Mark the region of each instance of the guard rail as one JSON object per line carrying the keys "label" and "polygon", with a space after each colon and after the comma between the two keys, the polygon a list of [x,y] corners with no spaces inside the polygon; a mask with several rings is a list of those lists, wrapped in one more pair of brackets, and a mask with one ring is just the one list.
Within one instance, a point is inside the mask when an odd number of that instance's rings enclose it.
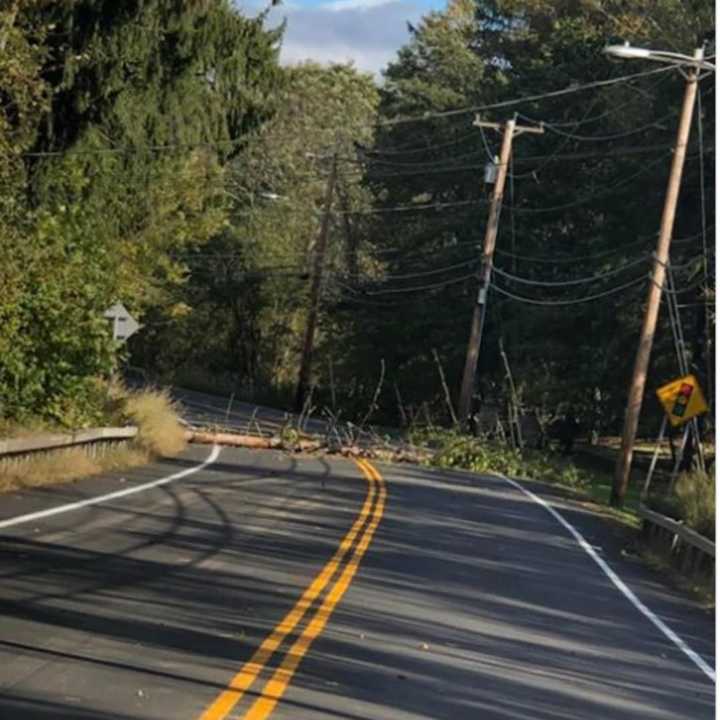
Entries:
{"label": "guard rail", "polygon": [[0,461],[18,461],[37,454],[62,451],[69,448],[82,447],[87,449],[89,455],[94,455],[99,450],[129,442],[136,437],[138,431],[135,426],[116,428],[96,428],[79,431],[67,434],[45,434],[35,435],[25,438],[13,438],[0,440]]}
{"label": "guard rail", "polygon": [[683,523],[651,510],[643,505],[638,508],[638,514],[643,521],[643,538],[651,549],[662,552],[670,556],[671,562],[681,573],[694,579],[714,574],[715,558],[715,543],[709,539],[687,527]]}

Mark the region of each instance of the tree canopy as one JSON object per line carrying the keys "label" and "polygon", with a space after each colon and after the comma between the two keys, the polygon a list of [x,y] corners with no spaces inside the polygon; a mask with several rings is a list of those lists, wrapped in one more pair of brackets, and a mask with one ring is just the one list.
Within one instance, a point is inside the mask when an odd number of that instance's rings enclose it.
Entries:
{"label": "tree canopy", "polygon": [[[0,11],[0,240],[7,261],[0,266],[0,417],[15,419],[36,414],[72,425],[92,421],[97,381],[126,359],[170,382],[227,390],[257,401],[289,403],[297,375],[316,247],[332,162],[336,164],[314,370],[315,403],[351,418],[365,417],[377,393],[374,420],[396,425],[419,410],[438,421],[448,420],[447,405],[457,398],[478,278],[491,186],[484,181],[485,168],[499,154],[500,133],[472,121],[543,128],[543,133],[515,136],[505,191],[479,370],[478,391],[485,401],[507,401],[510,369],[523,404],[549,416],[573,407],[595,433],[618,432],[664,199],[684,80],[677,70],[647,63],[612,61],[602,47],[618,41],[685,52],[714,40],[714,16],[709,3],[674,0],[454,0],[420,20],[379,82],[349,65],[278,65],[282,29],[267,30],[264,15],[248,18],[229,0],[127,2],[18,0]],[[673,277],[690,364],[712,396],[713,368],[714,87],[703,76],[684,175],[672,250]],[[141,318],[144,328],[125,351],[113,346],[102,311],[119,300]],[[647,391],[677,374],[677,361],[665,303]],[[652,430],[657,407],[649,402],[645,431]]]}

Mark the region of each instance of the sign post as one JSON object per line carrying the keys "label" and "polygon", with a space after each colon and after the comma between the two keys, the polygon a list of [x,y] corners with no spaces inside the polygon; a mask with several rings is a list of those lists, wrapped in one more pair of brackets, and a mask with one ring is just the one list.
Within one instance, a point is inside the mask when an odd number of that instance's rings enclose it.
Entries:
{"label": "sign post", "polygon": [[[665,417],[663,423],[663,430],[667,419],[674,428],[685,424],[680,451],[677,457],[668,489],[668,493],[672,492],[679,467],[685,451],[689,433],[689,425],[685,425],[709,410],[708,406],[699,383],[693,374],[689,374],[672,381],[657,389],[656,394],[665,411]],[[701,443],[698,443],[698,450],[702,468],[704,469]],[[649,476],[646,481],[645,492],[650,482]]]}
{"label": "sign post", "polygon": [[644,501],[648,494],[651,481],[657,463],[663,439],[665,435],[667,424],[667,415],[663,415],[663,419],[661,425],[653,455],[642,491],[641,497]]}

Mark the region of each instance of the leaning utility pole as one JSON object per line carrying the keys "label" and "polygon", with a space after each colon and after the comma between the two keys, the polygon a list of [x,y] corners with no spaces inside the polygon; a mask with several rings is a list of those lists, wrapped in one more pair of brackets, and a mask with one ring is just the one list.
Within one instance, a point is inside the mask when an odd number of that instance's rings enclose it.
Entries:
{"label": "leaning utility pole", "polygon": [[332,161],[325,194],[324,209],[320,232],[315,249],[313,271],[310,292],[310,304],[305,333],[295,401],[295,411],[302,412],[310,382],[316,325],[319,312],[322,280],[333,199],[337,173],[337,152],[332,155]]}
{"label": "leaning utility pole", "polygon": [[[493,259],[504,189],[514,136],[524,132],[543,133],[543,127],[517,127],[515,117],[505,123],[497,175],[493,190],[483,247],[482,266],[478,295],[474,308],[458,407],[460,423],[464,426],[468,421],[471,409],[471,403],[475,382],[475,378],[481,343],[487,303],[487,296],[491,279]],[[480,127],[487,127],[500,131],[502,124],[485,122],[476,117],[474,125]]]}
{"label": "leaning utility pole", "polygon": [[613,487],[610,500],[612,506],[622,507],[628,486],[634,447],[653,342],[666,276],[673,227],[696,96],[698,78],[705,52],[699,48],[693,55],[697,62],[688,73],[684,99],[667,191],[648,294],[647,304],[628,395],[620,454],[617,461]]}

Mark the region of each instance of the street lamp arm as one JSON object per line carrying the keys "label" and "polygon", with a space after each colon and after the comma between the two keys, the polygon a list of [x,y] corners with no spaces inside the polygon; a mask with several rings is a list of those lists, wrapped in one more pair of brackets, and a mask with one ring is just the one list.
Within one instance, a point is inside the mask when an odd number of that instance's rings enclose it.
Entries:
{"label": "street lamp arm", "polygon": [[679,53],[664,51],[650,50],[651,55],[650,59],[661,61],[665,60],[676,63],[693,65],[708,70],[715,70],[715,65],[703,59],[699,59]]}
{"label": "street lamp arm", "polygon": [[623,59],[641,59],[672,64],[693,66],[701,69],[715,71],[715,65],[703,59],[701,53],[698,58],[683,54],[667,51],[663,51],[634,47],[627,43],[620,45],[609,45],[604,48],[604,54]]}

